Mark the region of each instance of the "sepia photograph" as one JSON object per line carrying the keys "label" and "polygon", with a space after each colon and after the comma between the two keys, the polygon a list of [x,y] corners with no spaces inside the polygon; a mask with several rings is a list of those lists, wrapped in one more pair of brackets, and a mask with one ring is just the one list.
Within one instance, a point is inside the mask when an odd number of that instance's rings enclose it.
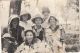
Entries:
{"label": "sepia photograph", "polygon": [[80,17],[79,9],[80,11],[80,6],[79,2],[80,0],[0,0],[0,22],[1,30],[0,34],[1,32],[0,40],[1,38],[0,49],[1,49],[0,53],[80,53],[80,19],[79,15]]}

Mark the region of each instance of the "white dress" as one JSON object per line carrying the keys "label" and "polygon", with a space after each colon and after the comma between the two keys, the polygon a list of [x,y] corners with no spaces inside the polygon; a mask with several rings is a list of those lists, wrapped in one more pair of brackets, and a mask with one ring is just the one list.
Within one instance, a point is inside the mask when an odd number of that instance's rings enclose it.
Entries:
{"label": "white dress", "polygon": [[55,53],[64,53],[64,49],[61,42],[60,41],[60,29],[59,29],[55,32],[51,32],[53,31],[49,28],[48,28],[44,31],[46,31],[46,38],[49,45],[51,45],[52,48],[53,46],[54,52]]}
{"label": "white dress", "polygon": [[43,41],[41,41],[43,42],[39,41],[37,42],[33,45],[31,46],[33,47],[29,47],[29,46],[24,43],[26,42],[24,42],[19,46],[15,52],[16,53],[54,53],[50,50],[52,49],[48,46],[50,45],[47,45],[47,43]]}
{"label": "white dress", "polygon": [[[39,44],[40,44],[41,41],[39,40],[37,40],[37,42],[30,46],[25,44],[25,42],[24,42],[19,46],[15,52],[16,53],[34,53],[38,51],[34,49],[37,49]],[[32,47],[31,48],[31,46],[32,46]]]}

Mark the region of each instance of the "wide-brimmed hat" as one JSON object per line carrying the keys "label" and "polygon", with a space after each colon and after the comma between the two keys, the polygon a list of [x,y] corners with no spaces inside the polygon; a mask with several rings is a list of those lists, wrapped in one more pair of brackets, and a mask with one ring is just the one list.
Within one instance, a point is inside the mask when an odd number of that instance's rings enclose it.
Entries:
{"label": "wide-brimmed hat", "polygon": [[20,20],[22,21],[23,20],[23,16],[28,16],[27,20],[30,20],[31,18],[31,14],[30,13],[27,13],[20,15]]}
{"label": "wide-brimmed hat", "polygon": [[32,21],[34,24],[36,19],[40,19],[42,22],[40,23],[43,23],[43,20],[41,16],[36,16],[36,17],[32,19]]}

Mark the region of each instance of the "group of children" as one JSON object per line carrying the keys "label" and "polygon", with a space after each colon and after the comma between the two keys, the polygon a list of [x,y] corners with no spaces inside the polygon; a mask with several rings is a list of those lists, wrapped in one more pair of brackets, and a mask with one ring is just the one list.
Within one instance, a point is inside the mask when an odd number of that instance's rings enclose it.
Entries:
{"label": "group of children", "polygon": [[60,37],[65,34],[61,34],[61,32],[62,32],[60,28],[59,29],[58,20],[53,16],[48,15],[50,14],[50,12],[49,8],[45,7],[44,8],[43,10],[42,8],[43,19],[40,15],[36,15],[35,18],[32,18],[30,13],[27,13],[19,16],[15,15],[14,17],[14,15],[10,17],[8,24],[8,32],[3,35],[2,36],[2,45],[3,45],[2,49],[2,53],[64,53],[64,49],[61,42],[59,41],[64,39]]}

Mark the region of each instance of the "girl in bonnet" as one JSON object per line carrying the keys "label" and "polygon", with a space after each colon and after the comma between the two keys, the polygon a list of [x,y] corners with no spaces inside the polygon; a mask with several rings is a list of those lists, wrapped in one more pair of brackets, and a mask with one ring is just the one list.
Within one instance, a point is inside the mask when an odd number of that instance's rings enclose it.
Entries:
{"label": "girl in bonnet", "polygon": [[18,46],[23,42],[22,31],[25,29],[23,27],[19,26],[19,16],[17,15],[12,15],[9,20],[9,30],[8,30],[12,37],[14,37],[18,44]]}

